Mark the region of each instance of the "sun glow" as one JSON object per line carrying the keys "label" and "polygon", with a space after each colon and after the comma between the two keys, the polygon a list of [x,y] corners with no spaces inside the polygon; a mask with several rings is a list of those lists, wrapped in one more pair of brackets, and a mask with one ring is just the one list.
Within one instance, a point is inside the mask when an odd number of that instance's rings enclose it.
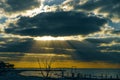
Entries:
{"label": "sun glow", "polygon": [[44,36],[42,37],[35,37],[34,40],[41,40],[45,41],[56,40],[64,40],[64,38],[62,37],[56,37],[48,36]]}
{"label": "sun glow", "polygon": [[35,37],[33,37],[33,39],[39,41],[37,40],[46,41],[59,40],[61,41],[64,40],[74,40],[81,41],[85,39],[86,38],[79,35],[77,36],[70,36],[58,37],[49,36],[45,36],[39,37],[41,36]]}

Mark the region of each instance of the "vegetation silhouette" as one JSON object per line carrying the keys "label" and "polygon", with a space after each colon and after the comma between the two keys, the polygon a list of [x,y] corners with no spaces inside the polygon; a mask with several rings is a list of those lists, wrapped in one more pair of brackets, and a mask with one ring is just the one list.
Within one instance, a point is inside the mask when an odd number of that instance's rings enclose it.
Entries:
{"label": "vegetation silhouette", "polygon": [[9,71],[14,69],[14,64],[6,63],[4,61],[0,61],[0,74],[3,74]]}
{"label": "vegetation silhouette", "polygon": [[[35,70],[36,71],[40,71],[40,74],[43,76],[26,76],[18,74],[19,73],[19,69],[15,69],[14,66],[14,64],[6,63],[4,61],[0,61],[0,80],[120,80],[120,75],[118,74],[114,76],[105,74],[101,74],[101,76],[96,76],[92,74],[85,74],[78,72],[77,73],[75,68],[74,70],[74,67],[71,68],[70,75],[64,75],[64,71],[66,71],[66,69],[61,70],[57,69],[53,69],[52,64],[53,64],[55,60],[53,58],[47,59],[49,58],[45,58],[44,60],[39,59],[37,60],[39,65],[39,69]],[[52,74],[54,74],[54,72],[63,72],[58,74],[62,76],[59,77],[55,77],[57,78],[52,77]],[[11,73],[10,74],[10,75],[6,77],[5,74],[10,73],[8,72],[13,72]],[[27,69],[20,69],[20,71],[25,72],[23,71]],[[29,71],[33,70],[31,69],[29,70],[27,71]],[[16,76],[11,76],[14,75]]]}

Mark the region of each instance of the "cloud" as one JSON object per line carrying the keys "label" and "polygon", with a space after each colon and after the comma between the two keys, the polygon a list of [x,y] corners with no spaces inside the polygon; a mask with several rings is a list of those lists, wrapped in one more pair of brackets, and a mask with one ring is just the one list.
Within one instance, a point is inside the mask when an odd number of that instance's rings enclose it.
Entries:
{"label": "cloud", "polygon": [[[34,41],[33,39],[23,38],[25,39],[15,38],[1,38],[0,41],[0,52],[9,52],[9,54],[0,53],[1,57],[3,58],[8,57],[4,60],[8,59],[12,60],[14,59],[18,60],[24,56],[28,53],[30,54],[34,53],[34,55],[39,54],[54,53],[52,54],[58,55],[62,55],[62,54],[70,56],[69,60],[70,59],[81,61],[94,62],[98,62],[96,61],[100,62],[115,63],[120,63],[120,58],[119,60],[120,55],[118,51],[119,50],[120,42],[120,38],[117,39],[117,43],[119,43],[119,44],[114,43],[114,45],[111,45],[115,39],[108,38],[104,39],[88,39],[81,41],[72,40],[60,41]],[[102,44],[111,44],[108,46],[99,46]],[[18,56],[17,58],[13,58],[13,56]],[[11,53],[15,52],[14,53],[14,54]],[[107,51],[102,51],[105,50]],[[111,50],[113,51],[110,51]],[[20,54],[17,54],[18,53]]]}
{"label": "cloud", "polygon": [[[109,34],[102,33],[101,28],[104,28],[105,31],[104,25],[107,24],[108,20],[107,18],[112,19],[114,24],[115,21],[119,21],[120,15],[119,17],[120,9],[119,11],[120,5],[120,1],[118,0],[48,0],[50,1],[45,0],[44,5],[44,7],[48,7],[52,11],[50,12],[41,12],[36,13],[31,17],[26,17],[20,14],[16,21],[11,22],[11,20],[15,18],[13,16],[9,23],[6,22],[6,19],[2,18],[1,17],[0,23],[5,23],[10,25],[5,28],[5,30],[4,31],[2,27],[1,31],[3,30],[6,35],[10,33],[11,34],[16,34],[24,36],[73,36],[73,37],[77,35],[91,35],[95,38],[90,38],[86,36],[86,39],[82,41],[71,40],[61,41],[47,41],[48,44],[46,44],[46,41],[36,41],[32,38],[34,37],[29,38],[7,37],[3,37],[0,33],[0,52],[10,52],[31,53],[53,53],[58,55],[60,54],[71,55],[71,56],[74,60],[87,61],[96,61],[114,63],[120,63],[120,58],[119,60],[120,54],[119,55],[120,51],[119,49],[120,45],[120,40],[119,35],[116,34],[116,38],[112,32]],[[40,2],[37,1],[39,0],[31,0],[33,1],[27,0],[18,0],[20,1],[12,0],[1,0],[0,3],[0,8],[2,8],[5,12],[9,13],[20,12],[24,12],[24,11],[33,9],[40,6]],[[25,54],[16,54],[16,53],[11,55],[7,55],[7,54],[4,55],[0,53],[1,57],[0,58],[12,59],[14,55],[16,55],[16,59],[25,55]],[[117,29],[117,31],[113,31],[114,33],[118,33],[119,31],[118,25],[116,25],[115,30]],[[94,36],[95,35],[90,33],[100,32],[101,30],[101,34],[99,33]],[[104,35],[104,39],[103,37],[99,37],[100,35]],[[112,24],[108,23],[112,26],[114,26],[115,25],[111,23]],[[63,10],[65,8],[68,10]],[[29,15],[33,14],[34,10],[33,12]],[[39,10],[37,8],[37,10],[35,12]],[[107,17],[105,18],[103,16]]]}
{"label": "cloud", "polygon": [[1,17],[0,20],[0,24],[2,24],[6,22],[7,18],[5,17]]}
{"label": "cloud", "polygon": [[77,35],[81,34],[82,35],[86,35],[90,33],[94,33],[95,32],[100,31],[101,27],[105,25],[107,23],[106,19],[97,17],[95,16],[88,16],[87,14],[80,12],[50,12],[46,13],[42,13],[35,16],[31,18],[29,17],[21,17],[18,21],[16,25],[12,24],[8,26],[11,26],[6,29],[6,33],[18,34],[21,35],[38,36],[44,36],[48,35],[55,36],[64,36]]}
{"label": "cloud", "polygon": [[22,58],[25,54],[24,53],[20,53],[14,52],[13,53],[9,52],[0,52],[0,59],[3,61],[17,61],[21,60],[21,56]]}
{"label": "cloud", "polygon": [[68,11],[81,11],[91,13],[91,12],[96,14],[97,15],[101,15],[110,19],[115,22],[120,22],[120,14],[119,16],[120,12],[120,8],[119,10],[120,6],[120,1],[118,0],[66,0],[61,4],[61,8],[64,9],[65,7],[66,6],[67,6],[66,10],[69,6],[70,7],[72,8]]}
{"label": "cloud", "polygon": [[[31,0],[33,1],[26,0],[22,0],[18,1],[14,0],[2,0],[0,1],[1,5],[0,3],[0,8],[4,10],[6,12],[15,13],[13,12],[18,12],[22,11],[29,10],[37,8],[44,11],[76,11],[80,12],[78,11],[89,12],[87,13],[91,12],[95,13],[97,15],[101,15],[108,18],[113,20],[115,22],[119,22],[120,20],[119,21],[120,15],[119,17],[120,12],[119,7],[120,9],[120,1],[118,0],[104,0],[106,1],[102,0],[43,0],[43,2],[42,2],[39,0]],[[33,13],[36,12],[35,10]],[[41,5],[41,9],[40,7]]]}
{"label": "cloud", "polygon": [[55,5],[59,5],[63,3],[65,0],[44,0],[43,4],[46,5],[51,6]]}
{"label": "cloud", "polygon": [[104,38],[100,38],[92,39],[93,38],[89,39],[85,39],[91,43],[96,45],[96,49],[100,50],[98,51],[105,53],[103,52],[108,53],[114,52],[112,53],[118,53],[119,54],[118,50],[119,52],[120,41],[120,37],[111,37],[107,38],[108,37]]}
{"label": "cloud", "polygon": [[76,4],[75,9],[82,9],[88,11],[95,12],[96,14],[100,14],[105,16],[111,19],[116,22],[120,21],[119,19],[120,17],[119,13],[120,15],[120,0],[87,0],[87,2],[81,5],[77,5]]}
{"label": "cloud", "polygon": [[[75,59],[85,61],[94,61],[92,62],[96,61],[99,61],[111,63],[120,63],[120,58],[119,60],[120,55],[118,51],[118,48],[116,47],[120,46],[119,44],[115,44],[110,46],[100,46],[98,45],[105,44],[111,44],[114,40],[115,39],[108,38],[110,39],[106,38],[106,40],[104,39],[87,39],[82,42],[82,46],[81,43],[77,43],[77,46],[76,44],[72,42],[72,45],[70,41],[70,44],[75,48],[73,49],[77,49],[76,52],[76,56],[74,53],[73,58]],[[119,41],[120,44],[120,38],[119,38],[116,40]],[[103,53],[103,50],[107,50],[105,51]],[[112,42],[110,42],[111,40]]]}
{"label": "cloud", "polygon": [[39,0],[30,0],[32,1],[28,0],[16,0],[18,1],[14,0],[2,0],[0,1],[1,5],[0,3],[0,8],[1,8],[6,12],[14,13],[15,12],[23,11],[35,8],[40,6],[40,4]]}
{"label": "cloud", "polygon": [[[0,52],[26,52],[27,49],[28,51],[28,49],[31,44],[29,43],[33,43],[31,41],[31,39],[25,38],[27,39],[23,38],[24,39],[16,38],[7,37],[9,38],[2,38],[1,36],[0,41]],[[24,46],[24,47],[23,48],[23,46]]]}

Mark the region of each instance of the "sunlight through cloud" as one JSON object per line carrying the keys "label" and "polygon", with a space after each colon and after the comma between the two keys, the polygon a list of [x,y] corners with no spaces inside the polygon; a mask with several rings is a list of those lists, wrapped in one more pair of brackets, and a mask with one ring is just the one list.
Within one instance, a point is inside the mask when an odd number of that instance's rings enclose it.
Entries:
{"label": "sunlight through cloud", "polygon": [[79,35],[80,36],[70,36],[58,37],[49,36],[45,36],[39,37],[40,36],[36,37],[34,37],[32,38],[36,41],[40,41],[39,40],[45,41],[58,40],[62,41],[65,40],[74,40],[81,41],[85,39],[85,37],[83,37]]}
{"label": "sunlight through cloud", "polygon": [[48,36],[44,36],[42,37],[35,37],[34,40],[41,40],[45,41],[50,40],[64,40],[64,38],[62,37],[56,37]]}

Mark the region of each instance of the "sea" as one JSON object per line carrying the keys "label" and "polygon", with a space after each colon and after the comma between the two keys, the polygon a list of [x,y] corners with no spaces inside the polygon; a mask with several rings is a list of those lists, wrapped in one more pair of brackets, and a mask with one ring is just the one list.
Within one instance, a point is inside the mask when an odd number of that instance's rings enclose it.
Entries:
{"label": "sea", "polygon": [[[56,77],[57,78],[62,76],[62,74],[64,74],[65,77],[77,77],[78,75],[82,77],[86,77],[90,78],[88,77],[95,78],[120,78],[120,69],[102,69],[104,68],[100,69],[102,68],[96,68],[98,69],[92,68],[93,69],[89,68],[91,69],[86,68],[88,69],[84,68],[80,69],[82,68],[68,68],[70,69],[66,68],[58,68],[60,69],[56,68],[58,69],[50,69],[53,70],[62,70],[60,71],[51,71],[50,76],[55,78]],[[19,74],[23,76],[32,76],[36,77],[34,76],[39,77],[41,76],[42,78],[42,76],[41,72],[45,74],[46,74],[46,71],[39,71],[39,69],[26,69],[22,70],[24,69],[18,69],[22,71],[19,73]],[[63,73],[62,72],[63,69]]]}

